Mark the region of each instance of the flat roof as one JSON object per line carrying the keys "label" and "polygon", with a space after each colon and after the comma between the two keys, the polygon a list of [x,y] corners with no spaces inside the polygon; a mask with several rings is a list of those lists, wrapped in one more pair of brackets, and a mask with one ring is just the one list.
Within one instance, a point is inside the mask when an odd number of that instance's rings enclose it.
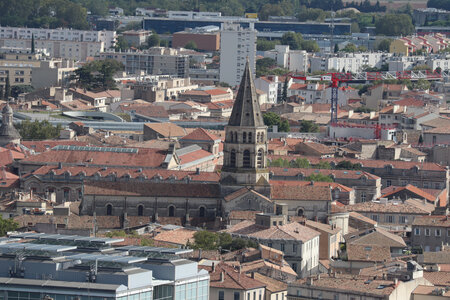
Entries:
{"label": "flat roof", "polygon": [[77,249],[77,247],[75,246],[53,245],[44,244],[22,243],[7,243],[5,244],[0,244],[0,252],[8,253],[13,252],[20,250],[35,251],[41,251],[58,253]]}
{"label": "flat roof", "polygon": [[131,264],[140,262],[147,261],[146,257],[121,256],[117,255],[118,256],[107,255],[95,254],[91,254],[81,253],[83,254],[79,254],[68,256],[65,257],[68,259],[76,260],[80,260],[83,262],[89,262],[93,261],[102,262],[114,263],[127,264]]}
{"label": "flat roof", "polygon": [[116,250],[123,251],[135,252],[152,253],[171,254],[178,255],[188,253],[190,253],[194,250],[190,249],[170,248],[157,247],[143,246],[122,246],[124,247],[119,247],[115,248]]}
{"label": "flat roof", "polygon": [[43,241],[56,241],[75,242],[73,243],[80,242],[85,242],[101,244],[112,244],[125,241],[124,239],[118,238],[105,238],[89,237],[74,235],[49,234],[42,233],[19,233],[10,235],[11,238],[30,239],[35,239]]}

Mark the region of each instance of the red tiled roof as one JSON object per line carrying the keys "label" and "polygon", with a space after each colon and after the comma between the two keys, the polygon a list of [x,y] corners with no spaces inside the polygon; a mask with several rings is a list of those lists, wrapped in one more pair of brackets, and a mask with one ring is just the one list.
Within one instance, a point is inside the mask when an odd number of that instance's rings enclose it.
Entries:
{"label": "red tiled roof", "polygon": [[369,179],[376,180],[381,178],[377,176],[367,172],[362,171],[348,170],[323,169],[305,168],[290,168],[274,167],[270,167],[269,170],[276,176],[284,176],[297,177],[300,173],[307,177],[314,174],[332,175],[336,178],[343,179],[358,179],[365,176]]}
{"label": "red tiled roof", "polygon": [[73,176],[79,176],[83,171],[87,177],[93,176],[97,173],[102,177],[106,177],[113,174],[118,178],[128,175],[132,178],[137,178],[141,176],[151,179],[156,176],[160,177],[160,180],[166,180],[170,178],[176,178],[176,180],[182,180],[188,177],[193,181],[214,182],[218,182],[221,176],[216,172],[202,172],[173,170],[157,169],[142,169],[137,167],[129,168],[124,167],[120,168],[108,167],[109,168],[90,166],[62,166],[62,168],[58,168],[58,166],[51,166],[43,166],[29,174],[32,175],[45,175],[51,172],[58,176],[69,172]]}
{"label": "red tiled roof", "polygon": [[56,146],[60,145],[81,146],[85,146],[89,145],[85,142],[72,140],[43,140],[41,141],[22,141],[21,144],[27,148],[36,152],[34,153],[39,153],[47,151]]}
{"label": "red tiled roof", "polygon": [[210,90],[205,90],[206,93],[210,95],[221,95],[228,94],[228,92],[222,89],[208,89]]}
{"label": "red tiled roof", "polygon": [[332,200],[331,194],[330,187],[338,187],[346,191],[351,191],[351,189],[342,185],[336,183],[330,182],[314,182],[314,185],[307,181],[282,181],[270,180],[271,188],[271,199],[280,200],[307,200],[328,201]]}
{"label": "red tiled roof", "polygon": [[394,101],[394,103],[395,105],[406,106],[423,107],[425,103],[424,102],[424,101],[412,98],[405,98],[400,100]]}
{"label": "red tiled roof", "polygon": [[[214,288],[222,288],[238,290],[248,290],[265,287],[266,285],[248,276],[231,266],[222,262],[215,266],[213,271],[211,267],[201,266],[200,264],[199,268],[207,270],[210,274],[210,286]],[[223,276],[223,280],[221,280],[221,276]]]}
{"label": "red tiled roof", "polygon": [[434,215],[432,216],[426,216],[416,217],[414,220],[412,225],[419,226],[443,227],[450,228],[450,219],[448,216],[444,216]]}
{"label": "red tiled roof", "polygon": [[180,161],[180,165],[182,165],[199,160],[201,159],[211,157],[209,158],[214,159],[214,156],[209,152],[202,149],[200,149],[195,151],[187,153],[183,155],[178,156],[178,157]]}
{"label": "red tiled roof", "polygon": [[382,195],[382,198],[388,198],[398,193],[406,190],[416,195],[421,198],[423,198],[429,201],[434,203],[436,199],[436,197],[426,192],[419,188],[409,184],[407,186],[394,188],[391,192]]}
{"label": "red tiled roof", "polygon": [[202,128],[197,128],[192,132],[180,139],[182,140],[186,140],[203,141],[213,141],[220,140],[220,138],[210,133],[206,130]]}
{"label": "red tiled roof", "polygon": [[84,183],[84,195],[96,195],[119,196],[128,196],[175,197],[209,198],[220,198],[220,188],[219,184],[191,183],[186,184],[182,183],[178,183],[175,185],[171,183],[159,183],[137,182],[117,182],[96,181],[92,181]]}
{"label": "red tiled roof", "polygon": [[137,153],[110,152],[90,151],[66,150],[51,150],[23,159],[22,162],[49,164],[63,163],[70,164],[79,164],[83,163],[89,165],[125,166],[136,167],[153,167],[151,168],[159,167],[163,162],[166,156],[165,151],[158,149],[153,149],[139,148]]}

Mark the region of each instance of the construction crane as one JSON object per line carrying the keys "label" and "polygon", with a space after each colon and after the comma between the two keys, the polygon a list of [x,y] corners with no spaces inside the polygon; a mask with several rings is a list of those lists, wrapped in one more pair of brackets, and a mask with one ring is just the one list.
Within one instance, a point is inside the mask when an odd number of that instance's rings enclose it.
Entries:
{"label": "construction crane", "polygon": [[311,76],[291,75],[291,78],[306,81],[330,81],[331,93],[331,117],[330,124],[334,125],[337,123],[338,105],[338,93],[339,87],[341,82],[352,83],[366,83],[370,81],[393,80],[402,80],[407,79],[413,81],[421,79],[428,80],[439,80],[450,77],[450,71],[444,71],[440,73],[427,71],[400,71],[396,72],[370,72],[348,73],[337,72],[335,73],[329,73],[317,76]]}

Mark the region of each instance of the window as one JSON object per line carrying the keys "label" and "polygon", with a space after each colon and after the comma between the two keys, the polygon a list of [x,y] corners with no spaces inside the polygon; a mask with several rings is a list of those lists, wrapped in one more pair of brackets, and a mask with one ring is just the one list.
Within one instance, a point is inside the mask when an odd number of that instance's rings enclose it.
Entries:
{"label": "window", "polygon": [[441,235],[441,229],[436,229],[435,232],[435,236],[440,237]]}
{"label": "window", "polygon": [[297,263],[292,263],[292,268],[296,273],[297,271]]}
{"label": "window", "polygon": [[280,250],[284,252],[285,250],[285,245],[286,244],[282,243],[280,245]]}
{"label": "window", "polygon": [[254,291],[253,294],[253,300],[256,300],[256,291]]}
{"label": "window", "polygon": [[372,220],[378,222],[378,215],[372,215]]}
{"label": "window", "polygon": [[251,166],[250,156],[250,152],[249,150],[245,150],[243,154],[243,167],[246,168],[250,168]]}
{"label": "window", "polygon": [[218,300],[224,300],[224,291],[219,291],[218,296]]}
{"label": "window", "polygon": [[406,216],[400,216],[399,218],[399,222],[402,224],[406,224],[407,223],[407,219]]}
{"label": "window", "polygon": [[448,229],[447,232],[447,237],[450,237],[450,229]]}
{"label": "window", "polygon": [[252,143],[252,132],[249,132],[248,135],[248,143]]}
{"label": "window", "polygon": [[294,243],[293,246],[293,250],[292,250],[295,254],[297,251],[297,244]]}
{"label": "window", "polygon": [[233,148],[233,150],[231,150],[230,157],[230,165],[234,167],[236,166],[236,152]]}
{"label": "window", "polygon": [[426,228],[428,229],[425,229],[425,236],[430,236],[430,229]]}
{"label": "window", "polygon": [[415,228],[414,232],[414,236],[415,235],[419,236],[420,234],[420,228]]}
{"label": "window", "polygon": [[390,215],[387,215],[386,218],[386,222],[389,223],[394,223],[394,216]]}
{"label": "window", "polygon": [[205,217],[205,211],[206,211],[205,207],[200,207],[199,212],[199,217]]}
{"label": "window", "polygon": [[391,180],[387,180],[386,183],[386,187],[390,187],[392,185],[392,181]]}
{"label": "window", "polygon": [[243,143],[246,143],[247,137],[247,133],[245,132],[243,132]]}
{"label": "window", "polygon": [[362,192],[361,195],[361,202],[366,202],[366,192]]}
{"label": "window", "polygon": [[175,215],[175,208],[172,204],[171,206],[169,206],[168,212],[168,216],[170,217],[174,217]]}
{"label": "window", "polygon": [[138,208],[138,216],[143,216],[144,214],[144,209],[143,205],[139,205]]}
{"label": "window", "polygon": [[108,204],[106,208],[106,214],[107,216],[111,216],[112,214],[112,210],[113,208],[111,204]]}
{"label": "window", "polygon": [[259,149],[257,155],[257,166],[258,168],[262,168],[264,167],[263,164],[263,150],[261,149]]}
{"label": "window", "polygon": [[272,248],[272,243],[268,243],[268,247]]}

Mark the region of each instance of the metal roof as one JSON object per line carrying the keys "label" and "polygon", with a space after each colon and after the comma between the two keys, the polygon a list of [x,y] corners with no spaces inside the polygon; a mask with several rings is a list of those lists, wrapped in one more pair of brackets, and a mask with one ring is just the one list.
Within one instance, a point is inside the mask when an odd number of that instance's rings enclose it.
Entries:
{"label": "metal roof", "polygon": [[112,244],[124,241],[124,239],[118,238],[105,238],[89,237],[74,235],[49,234],[42,233],[19,233],[10,235],[11,238],[32,239],[36,239],[42,241],[56,241],[73,242],[75,243],[80,242],[84,242],[100,244]]}
{"label": "metal roof", "polygon": [[22,250],[31,251],[36,251],[51,252],[58,253],[77,249],[77,247],[75,246],[52,245],[43,244],[23,243],[8,243],[6,244],[0,244],[0,252],[8,253]]}
{"label": "metal roof", "polygon": [[147,260],[148,259],[144,257],[122,256],[103,255],[99,254],[89,254],[81,253],[83,254],[79,254],[68,256],[66,256],[67,259],[80,260],[83,262],[89,262],[93,261],[102,262],[112,263],[127,264],[131,264],[139,262],[142,262]]}
{"label": "metal roof", "polygon": [[121,247],[115,248],[116,250],[123,251],[135,252],[152,253],[171,254],[178,255],[192,252],[194,250],[190,249],[170,248],[155,247],[145,246],[125,246]]}

